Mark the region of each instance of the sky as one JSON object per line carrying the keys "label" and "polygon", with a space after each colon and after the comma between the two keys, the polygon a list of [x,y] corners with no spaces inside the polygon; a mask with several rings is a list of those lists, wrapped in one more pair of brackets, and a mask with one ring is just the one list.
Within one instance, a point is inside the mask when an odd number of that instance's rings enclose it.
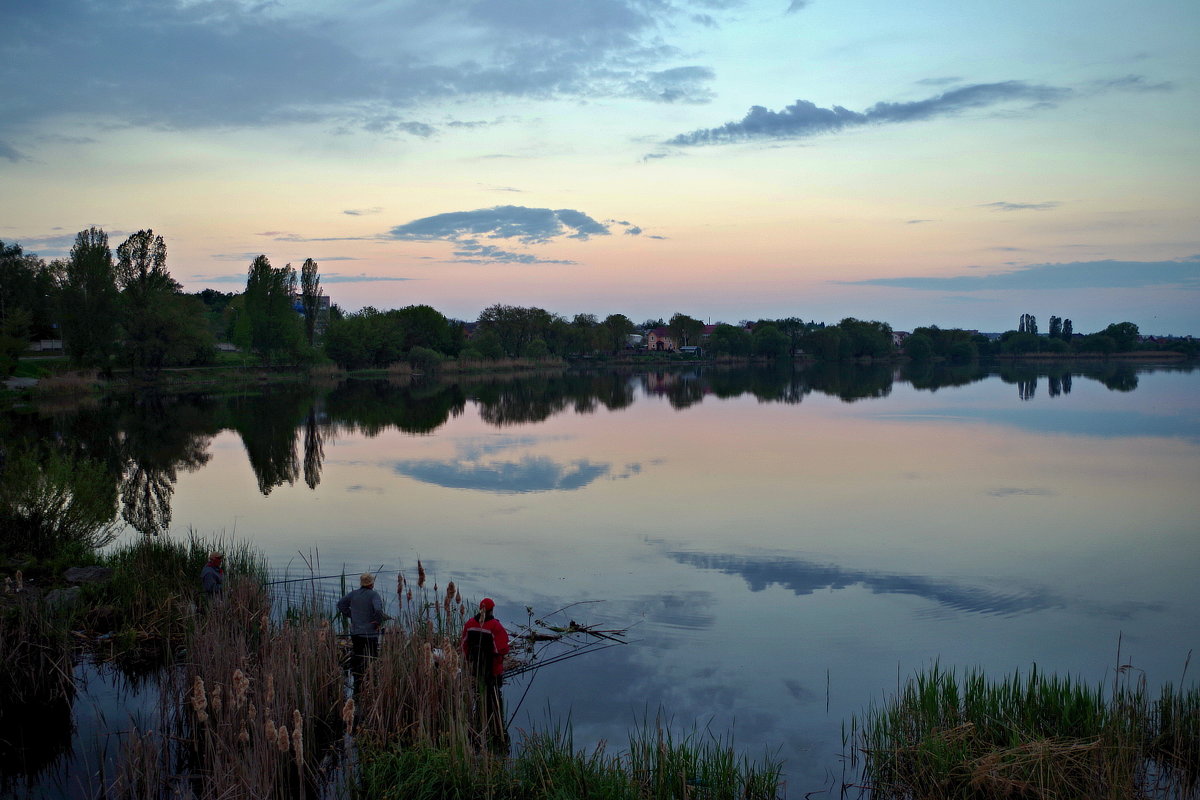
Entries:
{"label": "sky", "polygon": [[996,331],[1015,328],[1022,313],[1070,318],[1081,334],[1128,319],[1150,334],[1200,334],[1200,4],[1190,0],[977,0],[283,0],[1,0],[0,239],[48,259],[67,256],[76,231],[104,227],[113,245],[147,227],[166,239],[169,271],[188,290],[242,291],[250,261],[264,253],[276,267],[316,259],[327,295],[346,311],[425,304],[467,321],[494,303],[541,307],[562,315],[624,313],[636,322],[680,312],[712,322],[791,316],[834,323],[847,316],[885,321],[901,331],[928,324]]}

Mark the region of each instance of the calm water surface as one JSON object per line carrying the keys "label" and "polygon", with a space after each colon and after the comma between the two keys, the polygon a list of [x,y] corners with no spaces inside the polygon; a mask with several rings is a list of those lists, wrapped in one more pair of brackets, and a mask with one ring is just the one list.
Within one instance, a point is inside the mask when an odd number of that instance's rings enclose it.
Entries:
{"label": "calm water surface", "polygon": [[86,411],[21,417],[16,427],[120,452],[125,518],[139,528],[237,536],[265,550],[277,574],[302,574],[305,560],[318,559],[322,572],[414,569],[419,557],[434,581],[454,580],[471,600],[491,595],[509,628],[560,608],[580,623],[630,628],[630,644],[573,659],[516,679],[506,690],[516,729],[571,716],[577,746],[604,740],[619,750],[633,726],[662,712],[680,729],[705,728],[753,756],[768,750],[786,759],[789,797],[824,788],[840,780],[841,723],[935,660],[952,667],[982,666],[995,675],[1037,667],[1099,682],[1121,661],[1144,671],[1151,682],[1178,681],[1190,650],[1200,644],[1200,491],[1200,373],[1191,368],[1070,365],[893,374],[892,368],[819,368],[786,373],[704,369],[401,386],[365,382],[231,398],[168,398],[108,403]]}

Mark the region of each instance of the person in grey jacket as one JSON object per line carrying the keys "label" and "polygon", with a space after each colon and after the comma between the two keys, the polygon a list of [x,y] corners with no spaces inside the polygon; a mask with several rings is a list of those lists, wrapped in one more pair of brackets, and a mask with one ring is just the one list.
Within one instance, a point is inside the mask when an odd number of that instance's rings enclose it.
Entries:
{"label": "person in grey jacket", "polygon": [[349,619],[353,654],[351,669],[354,681],[354,689],[358,689],[367,665],[367,659],[378,657],[380,631],[382,623],[390,618],[383,612],[381,596],[374,590],[375,575],[364,572],[360,577],[360,588],[350,592],[340,599],[337,605],[338,612]]}

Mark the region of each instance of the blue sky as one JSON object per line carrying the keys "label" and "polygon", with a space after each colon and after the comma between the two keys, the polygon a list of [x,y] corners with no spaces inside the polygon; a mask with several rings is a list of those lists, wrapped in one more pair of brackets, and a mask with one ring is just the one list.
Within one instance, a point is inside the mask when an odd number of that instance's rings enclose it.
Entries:
{"label": "blue sky", "polygon": [[426,303],[468,320],[492,302],[538,305],[562,314],[623,312],[639,320],[680,311],[714,321],[773,316],[882,318],[900,329],[931,323],[997,330],[1012,328],[1022,313],[1070,317],[1082,333],[1125,318],[1154,333],[1200,333],[1200,136],[1199,4],[1192,2],[946,2],[666,0],[473,0],[458,2],[49,1],[4,4],[0,67],[6,110],[0,122],[0,238],[50,258],[65,255],[76,230],[99,224],[115,239],[147,227],[166,237],[172,274],[188,288],[236,288],[259,252],[278,264],[317,259],[332,299],[347,309]]}

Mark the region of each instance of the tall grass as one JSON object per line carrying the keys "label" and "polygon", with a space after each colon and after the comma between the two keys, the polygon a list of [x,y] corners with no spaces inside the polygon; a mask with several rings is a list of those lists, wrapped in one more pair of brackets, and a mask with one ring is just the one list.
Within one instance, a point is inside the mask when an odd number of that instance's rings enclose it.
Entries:
{"label": "tall grass", "polygon": [[204,603],[199,576],[211,550],[225,551],[225,570],[229,576],[242,576],[259,585],[265,583],[267,572],[265,558],[245,543],[225,542],[220,539],[208,540],[190,531],[185,538],[177,539],[166,536],[144,537],[116,547],[101,555],[100,563],[113,569],[112,578],[106,582],[85,585],[83,592],[84,605],[92,610],[93,620],[102,613],[105,625],[122,635],[110,640],[120,644],[142,643],[170,648],[179,645],[190,634]]}
{"label": "tall grass", "polygon": [[1195,796],[1200,718],[1200,691],[1179,692],[1166,685],[1158,702],[1148,700],[1144,678],[1133,680],[1127,673],[1110,688],[1087,685],[1071,678],[1045,674],[1035,669],[996,680],[975,669],[961,675],[936,665],[910,679],[886,705],[869,709],[862,718],[854,717],[844,739],[861,787],[877,798],[1084,798],[1120,800],[1147,797]]}
{"label": "tall grass", "polygon": [[770,800],[782,796],[781,765],[767,758],[760,765],[738,757],[730,745],[694,731],[677,739],[660,719],[634,730],[627,751],[610,754],[604,742],[589,750],[575,748],[569,724],[551,727],[548,731],[526,733],[512,759],[457,745],[446,747],[421,746],[393,747],[364,759],[359,796],[392,800],[433,800],[443,798],[504,800],[673,800],[684,797],[711,800]]}

